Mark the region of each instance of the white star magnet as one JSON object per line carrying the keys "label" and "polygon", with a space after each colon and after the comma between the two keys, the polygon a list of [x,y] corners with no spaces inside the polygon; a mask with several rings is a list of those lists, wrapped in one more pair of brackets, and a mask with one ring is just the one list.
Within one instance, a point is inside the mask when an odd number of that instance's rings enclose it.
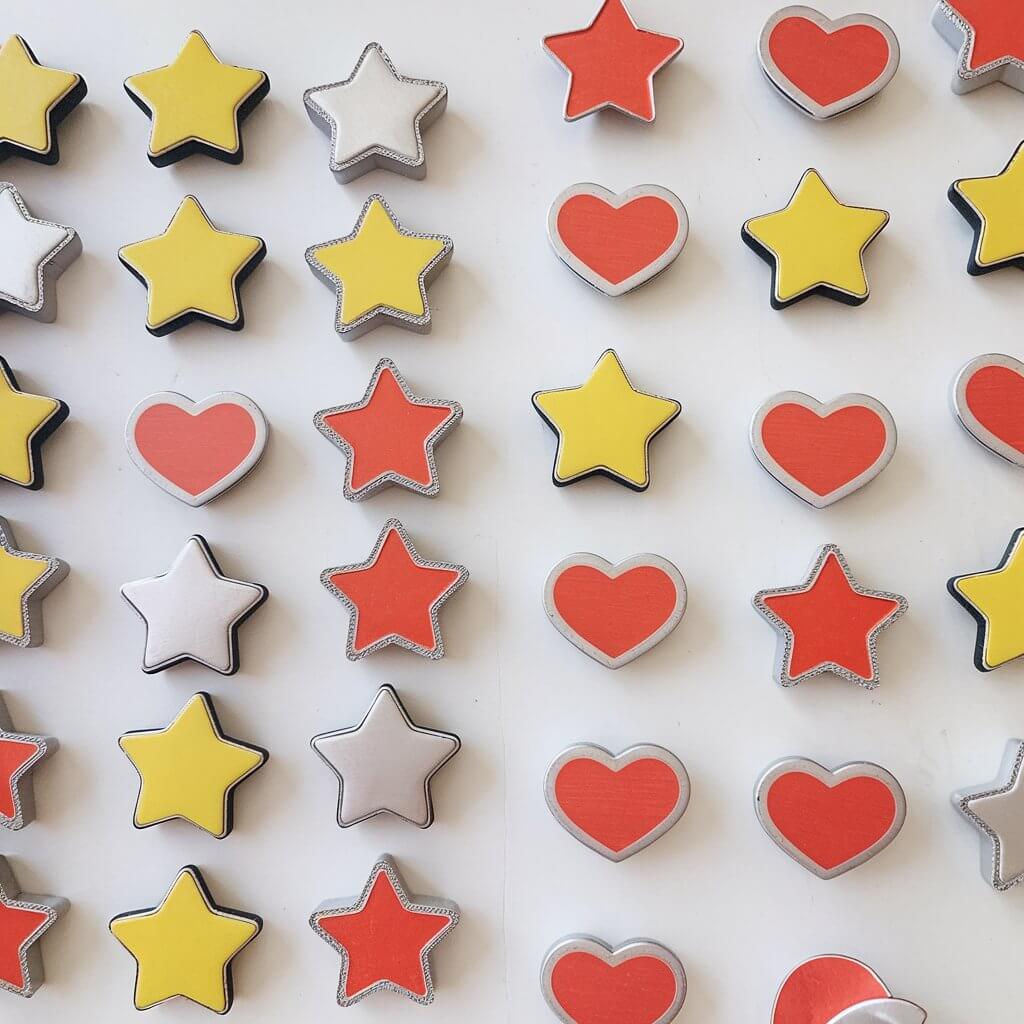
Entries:
{"label": "white star magnet", "polygon": [[53,286],[56,279],[81,252],[81,240],[73,228],[32,217],[17,188],[10,182],[0,182],[0,308],[14,311],[43,322],[53,322],[56,317],[56,297]]}
{"label": "white star magnet", "polygon": [[266,600],[269,592],[263,585],[228,578],[221,571],[203,536],[193,535],[186,543],[169,570],[162,575],[126,583],[121,589],[122,596],[146,624],[146,639],[142,670],[147,673],[159,672],[185,660],[192,660],[224,675],[235,674],[239,666],[237,631],[240,624]]}
{"label": "white star magnet", "polygon": [[330,168],[342,182],[349,182],[376,168],[382,168],[417,179],[424,179],[426,172],[425,153],[421,133],[442,114],[446,106],[448,90],[442,82],[411,78],[400,75],[379,43],[371,42],[365,47],[350,76],[343,81],[310,88],[304,94],[304,103],[311,121],[331,136]]}
{"label": "white star magnet", "polygon": [[955,806],[987,839],[982,841],[982,874],[995,890],[1004,891],[1024,881],[1024,778],[1021,771],[1024,764],[1024,740],[1010,739],[1007,745],[999,778],[988,785],[955,793],[952,798]]}
{"label": "white star magnet", "polygon": [[430,787],[431,778],[460,750],[461,742],[457,735],[418,726],[412,721],[392,685],[381,686],[366,715],[358,726],[321,734],[312,738],[311,747],[338,777],[340,787],[337,819],[340,827],[348,827],[381,813],[390,813],[421,828],[429,828],[434,818]]}

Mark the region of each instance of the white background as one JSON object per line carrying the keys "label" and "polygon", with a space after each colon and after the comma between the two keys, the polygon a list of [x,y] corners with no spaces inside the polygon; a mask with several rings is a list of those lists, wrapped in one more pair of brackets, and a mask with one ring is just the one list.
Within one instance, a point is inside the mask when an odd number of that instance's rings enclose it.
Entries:
{"label": "white background", "polygon": [[[44,941],[47,983],[30,1003],[3,997],[7,1020],[132,1021],[133,961],[105,930],[112,914],[156,904],[182,864],[199,864],[219,902],[263,915],[265,931],[235,962],[236,1020],[334,1020],[338,959],[305,922],[320,899],[359,892],[375,854],[393,852],[415,891],[456,899],[464,921],[434,954],[438,999],[430,1009],[385,994],[344,1012],[354,1022],[549,1020],[536,980],[543,951],[566,932],[588,931],[611,943],[646,934],[679,953],[691,981],[682,1021],[767,1022],[776,986],[801,959],[824,951],[858,955],[939,1022],[1011,1024],[1024,995],[1019,953],[1022,893],[995,894],[978,875],[978,838],[949,806],[951,790],[993,778],[1007,738],[1024,730],[1024,665],[981,676],[971,664],[975,625],[944,591],[948,575],[994,566],[1020,516],[1021,474],[966,437],[948,410],[949,382],[966,359],[990,350],[1020,355],[1018,321],[1024,277],[1011,268],[978,280],[965,274],[971,232],[944,196],[953,178],[998,172],[1020,140],[1024,97],[998,84],[961,99],[949,90],[955,54],[929,25],[930,3],[875,0],[869,8],[892,24],[904,49],[899,73],[880,98],[833,123],[816,124],[787,106],[762,77],[753,50],[771,3],[634,3],[639,24],[685,37],[684,54],[657,78],[658,122],[649,126],[614,115],[562,123],[565,76],[540,49],[542,35],[587,24],[593,3],[335,2],[221,4],[52,1],[9,9],[6,30],[24,33],[42,62],[83,73],[90,95],[61,128],[61,163],[51,168],[11,159],[3,167],[35,214],[75,225],[86,251],[60,281],[57,324],[0,316],[0,349],[26,387],[67,400],[72,417],[45,447],[46,490],[3,489],[1,508],[23,548],[63,556],[73,573],[45,602],[46,646],[0,651],[0,678],[18,728],[58,735],[62,750],[37,773],[38,822],[2,841],[24,888],[68,896],[73,908]],[[903,781],[910,807],[905,831],[883,855],[843,878],[824,883],[795,865],[762,834],[751,809],[751,785],[766,763],[792,753],[831,763],[876,759]],[[800,582],[819,542],[838,541],[863,584],[908,594],[910,613],[881,638],[882,686],[873,695],[831,677],[784,691],[771,681],[775,636],[749,605],[755,589]],[[541,798],[544,767],[566,744],[584,739],[618,749],[643,740],[667,745],[688,765],[695,793],[683,821],[654,846],[624,864],[605,862],[555,825]],[[803,506],[758,467],[745,440],[749,415],[768,394],[792,388],[822,398],[863,390],[889,406],[900,429],[896,458],[871,487],[822,512]],[[430,290],[435,329],[427,338],[386,326],[348,345],[332,331],[333,297],[303,264],[305,246],[347,233],[367,193],[381,189],[410,228],[451,234],[456,257]],[[343,832],[335,825],[335,780],[307,747],[311,734],[358,722],[380,681],[394,682],[419,722],[460,733],[464,750],[435,780],[436,824],[426,832],[381,818]],[[133,831],[136,775],[115,742],[124,730],[164,726],[196,689],[214,693],[227,732],[270,748],[270,764],[237,791],[235,831],[221,843],[181,822]],[[540,605],[548,568],[575,549],[617,559],[645,549],[671,558],[687,577],[691,602],[680,628],[654,651],[615,674],[586,659],[548,625]],[[185,507],[145,480],[124,454],[123,422],[140,397],[169,388],[197,399],[226,388],[252,396],[272,425],[264,463],[237,489],[203,510]],[[369,39],[380,40],[403,73],[446,81],[449,110],[427,133],[428,178],[420,183],[378,171],[344,187],[328,172],[328,141],[306,120],[302,90],[346,76]],[[377,358],[391,355],[420,394],[462,400],[466,419],[438,451],[443,491],[435,501],[393,490],[356,506],[341,497],[343,458],[311,426],[315,410],[359,398]],[[543,230],[549,200],[572,181],[669,186],[688,206],[692,236],[675,266],[636,294],[611,301],[581,284],[551,253]],[[742,220],[784,205],[804,168],[816,165],[842,200],[891,210],[892,221],[867,254],[872,298],[858,309],[814,298],[782,313],[769,309],[769,269],[740,242]],[[195,191],[218,226],[264,236],[269,256],[242,288],[247,327],[240,335],[197,324],[160,341],[144,332],[145,291],[115,259],[118,246],[161,231],[184,194]],[[604,347],[615,346],[637,386],[679,398],[684,414],[653,444],[653,487],[639,495],[601,479],[558,490],[549,481],[555,439],[530,406],[533,390],[580,383]],[[437,664],[394,650],[351,665],[343,656],[346,613],[317,582],[322,567],[364,559],[386,517],[400,516],[424,555],[466,563],[472,579],[441,613],[448,655]],[[241,630],[241,673],[227,679],[195,665],[142,675],[143,627],[117,594],[124,581],[164,571],[191,532],[206,535],[226,572],[267,584],[272,597]],[[235,168],[200,157],[158,170],[145,157],[148,121],[122,90],[124,76],[170,62],[190,27],[201,27],[222,59],[267,70],[272,92],[244,125],[245,162]],[[151,1013],[172,1022],[206,1019],[206,1012],[179,999]]]}

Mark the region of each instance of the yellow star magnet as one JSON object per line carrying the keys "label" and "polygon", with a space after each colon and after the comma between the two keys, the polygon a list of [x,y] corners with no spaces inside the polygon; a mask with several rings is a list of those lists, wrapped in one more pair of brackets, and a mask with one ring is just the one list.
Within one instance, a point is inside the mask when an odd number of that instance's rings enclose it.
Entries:
{"label": "yellow star magnet", "polygon": [[42,444],[65,420],[69,413],[68,406],[60,400],[31,394],[20,390],[13,371],[7,362],[0,356],[0,479],[37,491],[43,486]]}
{"label": "yellow star magnet", "polygon": [[1002,172],[993,176],[961,179],[953,182],[948,191],[948,199],[973,228],[974,238],[968,262],[968,273],[977,276],[1008,266],[1016,266],[1024,270],[1024,143],[1022,141]]}
{"label": "yellow star magnet", "polygon": [[864,262],[864,253],[867,247],[888,223],[889,214],[882,210],[849,206],[838,201],[817,171],[812,168],[804,173],[788,205],[782,210],[749,219],[741,229],[742,240],[772,268],[771,306],[780,309],[809,296],[818,294],[849,305],[860,305],[868,299],[869,289]]}
{"label": "yellow star magnet", "polygon": [[163,336],[199,319],[236,331],[243,329],[244,317],[239,294],[240,286],[266,255],[266,247],[262,238],[217,229],[211,222],[197,199],[189,194],[181,203],[163,234],[123,246],[118,253],[120,261],[146,286],[148,294],[146,329],[155,336]]}
{"label": "yellow star magnet", "polygon": [[0,640],[19,647],[34,647],[43,643],[43,626],[41,612],[41,600],[68,575],[69,565],[58,558],[25,552],[18,549],[10,525],[6,519],[0,516]]}
{"label": "yellow star magnet", "polygon": [[564,486],[596,474],[604,475],[636,491],[646,490],[650,482],[649,447],[653,438],[680,414],[680,402],[639,391],[632,386],[616,353],[609,349],[602,354],[587,381],[578,387],[536,392],[532,404],[559,438],[553,470],[553,483]]}
{"label": "yellow star magnet", "polygon": [[109,922],[110,931],[135,959],[137,964],[134,1003],[137,1010],[144,1010],[178,996],[182,996],[218,1013],[227,1013],[233,1002],[231,960],[262,930],[263,922],[258,916],[219,906],[214,901],[197,867],[190,865],[181,870],[159,906],[118,915]]}
{"label": "yellow star magnet", "polygon": [[237,786],[266,763],[269,754],[263,749],[226,736],[219,725],[212,699],[204,692],[192,696],[171,724],[163,729],[128,732],[120,737],[119,744],[139,774],[141,783],[133,821],[137,828],[144,828],[177,818],[183,819],[219,838],[227,836],[232,828],[233,793]]}
{"label": "yellow star magnet", "polygon": [[193,29],[171,65],[131,76],[123,82],[128,95],[152,120],[147,156],[154,166],[163,167],[197,153],[202,153],[231,164],[240,164],[243,158],[240,124],[269,92],[269,78],[263,71],[226,64],[218,59],[201,33]]}
{"label": "yellow star magnet", "polygon": [[58,162],[59,154],[56,127],[87,94],[86,81],[78,74],[48,67],[40,64],[26,41],[20,35],[11,35],[0,47],[0,160],[15,154],[37,162],[52,165]]}
{"label": "yellow star magnet", "polygon": [[973,662],[979,671],[990,671],[1024,654],[1024,528],[1018,528],[1012,535],[1002,559],[994,569],[951,577],[947,583],[948,591],[976,620],[978,630]]}
{"label": "yellow star magnet", "polygon": [[312,271],[337,293],[335,328],[344,339],[351,340],[385,322],[422,333],[431,329],[431,314],[425,290],[451,259],[454,242],[445,235],[409,232],[404,228],[382,196],[374,193],[365,203],[353,231],[347,236],[311,246],[306,251],[306,260]]}

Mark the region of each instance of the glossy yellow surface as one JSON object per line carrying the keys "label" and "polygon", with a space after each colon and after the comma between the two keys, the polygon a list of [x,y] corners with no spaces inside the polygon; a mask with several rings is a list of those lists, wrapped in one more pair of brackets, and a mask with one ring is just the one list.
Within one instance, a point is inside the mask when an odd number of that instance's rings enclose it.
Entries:
{"label": "glossy yellow surface", "polygon": [[119,744],[140,775],[141,785],[134,817],[136,826],[143,827],[174,818],[183,818],[219,838],[228,833],[228,800],[231,789],[260,767],[266,759],[264,753],[225,738],[216,725],[210,705],[202,694],[195,694],[187,703],[172,723],[165,729],[129,733],[120,737]]}
{"label": "glossy yellow surface", "polygon": [[4,372],[0,368],[0,477],[26,487],[34,481],[34,468],[31,456],[31,439],[36,433],[60,408],[60,403],[51,398],[25,393],[14,388]]}
{"label": "glossy yellow surface", "polygon": [[414,316],[423,316],[425,309],[420,278],[429,265],[445,249],[445,242],[436,238],[423,238],[404,234],[394,222],[383,204],[376,199],[370,204],[352,239],[313,248],[311,257],[334,278],[341,290],[338,325],[344,328],[375,308],[385,307]]}
{"label": "glossy yellow surface", "polygon": [[974,254],[975,263],[983,267],[1024,257],[1024,144],[1017,150],[1005,170],[996,176],[960,179],[952,186],[973,208],[981,223]]}
{"label": "glossy yellow surface", "polygon": [[120,916],[111,921],[109,930],[137,961],[135,1007],[141,1011],[180,994],[218,1013],[224,1013],[229,1007],[227,973],[230,960],[259,933],[260,925],[256,921],[212,907],[191,868],[184,868],[161,903],[154,909]]}
{"label": "glossy yellow surface", "polygon": [[213,226],[196,198],[188,195],[180,205],[167,229],[160,235],[123,246],[119,251],[119,257],[144,279],[148,292],[147,326],[156,329],[190,312],[197,312],[228,324],[236,323],[240,316],[236,282],[238,275],[261,250],[263,242],[258,237],[219,230]]}
{"label": "glossy yellow surface", "polygon": [[806,171],[789,203],[783,210],[750,219],[744,224],[744,230],[773,254],[776,262],[774,278],[775,297],[779,303],[786,303],[820,286],[824,286],[861,300],[868,298],[869,289],[863,260],[864,249],[888,223],[888,213],[882,210],[849,206],[839,203],[816,170]]}
{"label": "glossy yellow surface", "polygon": [[0,633],[19,639],[25,636],[23,596],[49,570],[49,563],[43,559],[14,554],[0,547]]}
{"label": "glossy yellow surface", "polygon": [[680,412],[681,406],[677,401],[647,394],[632,387],[615,352],[610,350],[603,353],[586,383],[578,387],[539,392],[533,400],[557,430],[559,438],[554,474],[558,482],[566,482],[595,471],[603,470],[640,488],[649,484],[648,447],[651,438]]}
{"label": "glossy yellow surface", "polygon": [[34,61],[20,36],[12,35],[0,47],[0,140],[6,140],[41,154],[48,153],[52,146],[49,119],[50,111],[79,84],[80,78],[77,74],[41,66]]}

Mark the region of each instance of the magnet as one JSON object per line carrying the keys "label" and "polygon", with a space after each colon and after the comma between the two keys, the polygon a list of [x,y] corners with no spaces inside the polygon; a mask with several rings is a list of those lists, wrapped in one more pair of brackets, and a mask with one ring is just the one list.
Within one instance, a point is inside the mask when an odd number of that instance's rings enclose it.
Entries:
{"label": "magnet", "polygon": [[269,592],[265,586],[228,577],[223,574],[206,540],[201,535],[192,535],[166,573],[123,584],[121,595],[147,626],[142,668],[148,674],[159,672],[186,660],[192,660],[223,675],[233,675],[239,668],[238,627],[267,599]]}
{"label": "magnet", "polygon": [[432,778],[461,748],[458,735],[415,725],[392,686],[385,684],[380,687],[372,704],[359,725],[317,735],[311,739],[311,747],[340,781],[337,820],[340,827],[346,828],[379,814],[389,813],[421,828],[429,827],[434,819],[430,785]]}
{"label": "magnet", "polygon": [[11,182],[0,182],[0,310],[17,312],[40,322],[53,323],[57,314],[56,280],[81,253],[81,239],[72,227],[37,218],[31,215],[18,189]]}
{"label": "magnet", "polygon": [[268,439],[268,425],[259,407],[249,397],[233,392],[220,392],[198,402],[176,392],[159,392],[142,400],[131,412],[125,428],[125,440],[129,456],[144,475],[167,493],[193,507],[204,505],[232,487],[253,470],[262,457]]}
{"label": "magnet", "polygon": [[20,733],[15,730],[2,695],[0,693],[0,827],[15,831],[25,827],[35,819],[36,813],[32,782],[32,773],[38,764],[58,749],[58,741],[53,737]]}
{"label": "magnet", "polygon": [[973,231],[973,240],[967,266],[968,274],[978,276],[1011,266],[1024,270],[1024,230],[1020,222],[1019,211],[1024,204],[1024,142],[1022,142],[1001,172],[990,176],[958,179],[951,184],[947,194],[951,203],[970,225]]}
{"label": "magnet", "polygon": [[617,194],[597,184],[579,183],[568,187],[553,201],[548,214],[548,237],[558,257],[581,279],[606,295],[617,296],[633,290],[664,271],[682,251],[688,235],[688,220],[685,208],[679,198],[667,189],[656,185],[639,185]]}
{"label": "magnet", "polygon": [[266,763],[269,756],[266,750],[228,736],[222,731],[211,696],[201,691],[193,695],[172,722],[165,728],[127,732],[119,738],[119,745],[139,775],[140,787],[133,818],[134,827],[142,829],[176,819],[184,820],[221,840],[232,831],[234,789]]}
{"label": "magnet", "polygon": [[146,154],[155,167],[164,167],[195,154],[203,154],[229,164],[240,164],[244,158],[240,124],[269,92],[269,77],[262,71],[220,62],[201,32],[192,29],[174,61],[169,65],[130,76],[123,84],[131,100],[153,121]]}
{"label": "magnet", "polygon": [[440,659],[444,654],[444,644],[439,622],[439,609],[469,578],[468,570],[460,565],[423,559],[416,550],[410,537],[399,520],[390,518],[385,523],[370,555],[364,562],[326,569],[320,574],[323,586],[344,604],[350,613],[346,647],[346,657],[353,662],[392,645],[431,659]]}
{"label": "magnet", "polygon": [[311,915],[309,922],[312,930],[341,956],[341,967],[337,998],[339,1006],[349,1006],[376,992],[389,991],[404,995],[422,1006],[431,1003],[435,995],[430,955],[435,946],[457,926],[461,912],[455,903],[444,899],[410,894],[392,857],[382,853],[374,864],[363,890],[358,896],[330,899],[321,903]]}
{"label": "magnet", "polygon": [[314,415],[314,424],[323,436],[343,452],[347,463],[342,493],[350,501],[362,500],[394,484],[430,498],[438,494],[440,486],[435,460],[435,448],[461,421],[464,408],[456,401],[434,398],[421,398],[415,395],[393,361],[383,357],[377,363],[363,398],[359,401],[320,410]]}
{"label": "magnet", "polygon": [[813,295],[820,295],[851,306],[861,305],[870,296],[864,261],[865,250],[889,222],[887,211],[844,205],[832,193],[816,169],[805,171],[789,203],[781,210],[748,219],[740,230],[743,241],[772,268],[771,307],[778,310]]}
{"label": "magnet", "polygon": [[1024,528],[1018,528],[1013,533],[999,564],[993,569],[953,576],[947,582],[947,591],[976,620],[977,632],[974,654],[974,664],[979,671],[987,672],[1024,655],[1024,624],[1021,620],[1020,609],[1024,600],[1024,556],[1020,553],[1024,542]]}
{"label": "magnet", "polygon": [[182,200],[166,230],[161,234],[120,247],[118,254],[120,261],[147,289],[146,330],[155,337],[162,337],[198,320],[234,331],[244,328],[244,316],[239,291],[242,284],[266,255],[266,247],[262,238],[222,230],[214,226],[195,196],[189,195]]}
{"label": "magnet", "polygon": [[87,92],[86,82],[79,74],[45,66],[40,63],[24,38],[19,35],[10,35],[0,47],[0,160],[16,155],[42,164],[55,165],[59,159],[57,127],[84,98]]}
{"label": "magnet", "polygon": [[823,403],[801,392],[788,391],[776,394],[767,399],[756,412],[750,425],[750,443],[755,456],[764,469],[788,490],[815,508],[825,508],[865,486],[884,470],[894,454],[897,441],[896,426],[890,413],[878,400],[863,394],[849,393]]}
{"label": "magnet", "polygon": [[22,893],[6,858],[0,855],[0,989],[30,998],[44,982],[43,962],[39,942],[43,935],[70,906],[65,898]]}
{"label": "magnet", "polygon": [[635,491],[645,491],[650,485],[649,447],[653,439],[679,415],[682,407],[678,401],[638,390],[632,385],[616,352],[608,348],[600,357],[586,382],[578,386],[537,392],[532,396],[533,406],[559,439],[551,478],[556,486],[565,486],[594,475],[605,476]]}
{"label": "magnet", "polygon": [[600,1024],[607,1021],[642,1021],[646,1024],[668,1024],[676,1017],[686,997],[687,981],[683,966],[675,954],[661,944],[646,938],[631,939],[614,948],[593,936],[572,934],[558,941],[546,954],[541,970],[541,990],[551,1010],[565,1024]]}
{"label": "magnet", "polygon": [[185,865],[158,906],[119,914],[108,923],[111,933],[136,961],[134,1004],[136,1009],[144,1010],[180,996],[223,1015],[230,1010],[233,1002],[232,961],[262,930],[263,922],[260,916],[217,905],[197,866]]}
{"label": "magnet", "polygon": [[833,20],[809,7],[797,5],[780,9],[767,20],[759,37],[758,54],[763,71],[773,86],[801,112],[817,120],[825,120],[850,110],[873,98],[892,80],[899,66],[900,52],[898,41],[891,27],[879,18],[866,14],[850,14]]}
{"label": "magnet", "polygon": [[344,340],[352,340],[379,325],[390,324],[420,333],[429,333],[432,323],[426,289],[449,262],[453,252],[453,241],[448,236],[407,231],[382,196],[374,193],[366,200],[352,232],[346,236],[310,246],[305,253],[306,262],[315,275],[336,292],[335,330]]}
{"label": "magnet", "polygon": [[0,479],[31,490],[41,489],[44,483],[41,450],[43,444],[67,418],[70,410],[65,403],[57,399],[32,394],[21,390],[11,366],[0,356]]}
{"label": "magnet", "polygon": [[784,688],[828,671],[870,690],[880,685],[876,642],[880,633],[904,614],[908,606],[907,599],[899,594],[865,588],[855,581],[838,545],[826,544],[820,548],[806,580],[795,586],[764,589],[753,595],[753,606],[779,633],[775,678]]}
{"label": "magnet", "polygon": [[957,792],[952,795],[953,804],[981,834],[981,868],[983,877],[998,891],[1006,891],[1024,880],[1024,786],[1021,775],[1024,762],[1024,740],[1012,739],[1007,743],[999,776],[987,785]]}
{"label": "magnet", "polygon": [[560,561],[549,573],[544,588],[544,609],[555,628],[577,648],[607,668],[616,669],[634,660],[658,644],[676,628],[685,612],[688,590],[681,574],[672,563],[657,554],[639,553],[614,564],[593,553],[577,552]]}
{"label": "magnet", "polygon": [[924,1024],[927,1014],[922,1008],[906,1000],[895,998],[876,973],[870,968],[854,958],[843,955],[828,954],[813,957],[792,970],[777,993],[772,1013],[772,1024],[806,1024],[811,1021],[826,1024]]}
{"label": "magnet", "polygon": [[876,764],[868,762],[850,762],[831,770],[804,757],[786,757],[772,764],[763,772],[754,789],[755,812],[765,833],[796,862],[823,880],[835,878],[873,858],[890,844],[902,829],[906,815],[906,800],[901,785],[890,772]]}
{"label": "magnet", "polygon": [[44,641],[41,601],[69,574],[70,565],[58,558],[18,550],[10,524],[5,518],[0,517],[0,641],[24,648],[40,646]]}
{"label": "magnet", "polygon": [[957,94],[964,94],[998,80],[1024,92],[1024,20],[1020,6],[1010,0],[939,0],[932,17],[932,24],[943,38],[959,53],[950,88]]}
{"label": "magnet", "polygon": [[988,449],[1016,466],[1024,467],[1024,362],[1003,354],[994,353],[979,356],[971,360],[960,370],[953,384],[952,399],[955,415],[967,432]]}
{"label": "magnet", "polygon": [[447,85],[438,81],[410,78],[400,74],[379,43],[371,41],[363,50],[350,76],[346,80],[306,89],[303,98],[307,113],[313,123],[331,137],[330,168],[341,182],[349,182],[374,169],[380,168],[421,180],[426,176],[426,160],[422,134],[445,111],[448,95]]}
{"label": "magnet", "polygon": [[569,75],[563,115],[568,123],[600,110],[612,109],[649,124],[655,120],[654,75],[681,53],[684,44],[681,38],[640,29],[634,21],[622,0],[604,0],[592,22],[585,28],[547,36],[543,40],[543,47]]}
{"label": "magnet", "polygon": [[690,800],[690,781],[683,763],[666,748],[648,743],[634,745],[617,754],[593,743],[576,743],[564,750],[549,766],[544,781],[545,800],[554,818],[567,832],[586,846],[615,863],[623,861],[655,842],[680,820]]}

